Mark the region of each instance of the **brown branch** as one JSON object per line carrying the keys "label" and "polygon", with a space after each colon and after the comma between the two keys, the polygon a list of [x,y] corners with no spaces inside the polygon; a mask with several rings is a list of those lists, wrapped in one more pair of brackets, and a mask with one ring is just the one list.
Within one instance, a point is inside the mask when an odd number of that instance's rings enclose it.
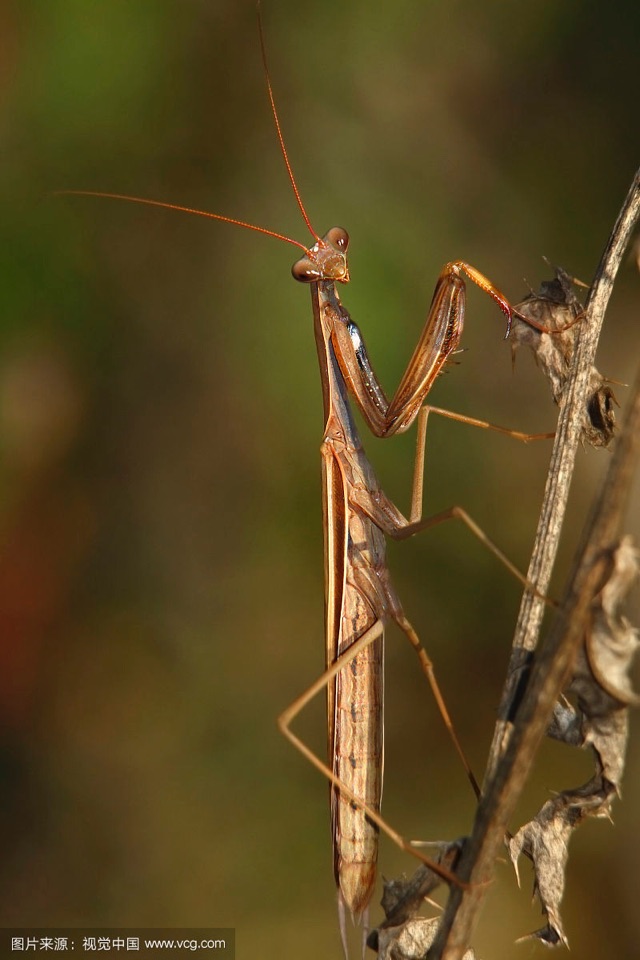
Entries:
{"label": "brown branch", "polygon": [[[452,889],[437,937],[429,953],[430,960],[460,960],[469,942],[507,828],[508,820],[517,801],[584,632],[592,600],[606,572],[608,553],[620,526],[640,435],[640,381],[639,377],[626,422],[576,560],[563,601],[548,638],[538,655],[520,702],[516,702],[526,668],[537,643],[545,604],[528,590],[523,597],[501,707],[485,779],[486,788],[476,814],[473,832],[462,854],[458,874],[469,887]],[[563,400],[533,555],[527,576],[541,594],[546,594],[558,545],[580,435],[593,360],[614,280],[640,211],[640,170],[636,175],[601,260],[587,301],[585,321],[581,325],[571,376]]]}
{"label": "brown branch", "polygon": [[508,740],[511,726],[509,719],[522,674],[538,641],[545,606],[539,595],[547,594],[559,543],[584,416],[591,372],[606,310],[616,275],[640,212],[640,170],[633,181],[598,267],[586,304],[586,317],[581,326],[573,363],[573,370],[563,397],[540,517],[527,577],[539,592],[538,596],[528,590],[524,593],[513,640],[511,657],[507,670],[507,680],[502,694],[498,720],[484,778],[489,779]]}

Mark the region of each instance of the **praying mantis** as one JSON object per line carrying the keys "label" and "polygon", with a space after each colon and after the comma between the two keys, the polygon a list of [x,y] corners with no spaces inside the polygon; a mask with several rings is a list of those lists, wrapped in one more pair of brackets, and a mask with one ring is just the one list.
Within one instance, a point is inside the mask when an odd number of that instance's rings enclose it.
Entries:
{"label": "praying mantis", "polygon": [[[349,283],[348,234],[337,226],[321,237],[312,226],[298,190],[283,137],[266,61],[261,22],[260,35],[269,100],[281,151],[295,198],[313,242],[308,246],[272,230],[226,216],[139,197],[90,191],[65,191],[71,193],[120,199],[204,216],[270,236],[298,247],[303,255],[293,266],[294,279],[309,285],[322,388],[324,428],[321,446],[325,551],[326,638],[325,673],[281,715],[278,721],[282,733],[331,782],[331,814],[334,865],[342,939],[346,946],[345,918],[348,911],[366,927],[368,908],[375,885],[379,830],[386,832],[400,846],[426,862],[449,882],[456,879],[405,841],[380,815],[383,755],[383,637],[385,622],[394,621],[414,648],[448,730],[477,795],[480,791],[459,743],[428,656],[402,606],[385,561],[385,537],[402,540],[453,517],[462,520],[523,581],[522,576],[459,506],[432,517],[422,519],[422,492],[427,422],[431,413],[504,433],[523,441],[546,438],[553,434],[524,434],[424,404],[433,383],[461,342],[465,314],[465,277],[491,297],[506,317],[508,335],[513,310],[504,294],[476,268],[461,260],[448,263],[441,272],[421,335],[395,392],[389,401],[375,374],[362,335],[339,298],[338,285]],[[364,451],[349,404],[355,403],[374,436],[386,438],[406,431],[418,420],[418,437],[410,513],[408,519],[385,494]],[[312,698],[326,688],[329,759],[325,764],[294,734],[291,724]]]}

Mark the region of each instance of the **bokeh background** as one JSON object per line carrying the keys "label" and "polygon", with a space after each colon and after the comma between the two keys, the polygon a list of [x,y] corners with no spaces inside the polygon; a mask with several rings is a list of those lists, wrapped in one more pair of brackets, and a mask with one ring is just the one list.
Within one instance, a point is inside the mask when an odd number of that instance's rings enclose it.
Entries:
{"label": "bokeh background", "polygon": [[[8,0],[0,7],[1,214],[0,443],[2,493],[0,568],[0,924],[237,926],[239,957],[339,956],[325,783],[278,735],[274,718],[322,670],[323,610],[319,460],[321,400],[307,291],[289,279],[293,248],[222,224],[120,203],[52,195],[64,188],[109,190],[183,203],[246,219],[306,240],[285,175],[267,104],[253,0],[159,0],[154,3]],[[352,283],[343,298],[364,332],[383,384],[395,385],[414,347],[439,268],[447,259],[466,258],[516,300],[548,273],[543,256],[589,282],[639,159],[637,68],[640,9],[636,3],[450,0],[306,4],[269,0],[263,6],[274,87],[298,184],[319,232],[338,222],[350,231]],[[519,599],[519,588],[466,532],[451,525],[389,550],[397,587],[434,660],[472,763],[482,772]],[[469,830],[473,799],[407,644],[388,631],[385,813],[409,837],[448,838]],[[527,446],[444,421],[430,428],[426,510],[462,503],[520,567],[526,567],[550,446]],[[615,823],[587,823],[572,841],[564,915],[574,958],[637,957],[640,781],[640,745],[632,737],[624,795]],[[472,290],[462,360],[437,382],[434,403],[524,430],[553,430],[554,409],[532,359],[522,355],[513,374],[502,318],[490,302]],[[512,941],[540,925],[539,910],[516,885],[503,865],[475,940],[479,957],[538,956],[543,948]],[[616,286],[599,358],[600,369],[625,384],[637,367],[639,280],[631,257]],[[549,743],[518,813],[521,823],[550,793],[588,779],[589,759]],[[581,451],[555,590],[562,579],[609,453]],[[413,436],[368,445],[387,491],[408,508]],[[322,752],[324,707],[318,701],[297,728]],[[383,840],[380,869],[392,877],[415,866]],[[640,526],[635,503],[628,529]]]}

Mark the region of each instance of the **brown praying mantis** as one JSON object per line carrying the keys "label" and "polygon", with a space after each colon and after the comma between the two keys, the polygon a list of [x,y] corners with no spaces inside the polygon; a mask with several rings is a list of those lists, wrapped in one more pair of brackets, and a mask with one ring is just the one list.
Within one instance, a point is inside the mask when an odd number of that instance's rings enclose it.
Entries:
{"label": "brown praying mantis", "polygon": [[[375,883],[379,830],[452,883],[456,877],[405,841],[381,816],[383,737],[383,634],[386,621],[395,621],[415,649],[448,731],[478,797],[479,788],[460,745],[427,654],[405,614],[385,562],[385,537],[402,540],[453,517],[462,520],[524,584],[528,582],[459,506],[423,520],[422,499],[426,430],[430,412],[507,434],[523,441],[548,438],[554,434],[525,434],[424,404],[433,383],[461,342],[465,311],[465,277],[490,296],[507,318],[507,337],[514,311],[505,296],[482,273],[463,261],[449,262],[441,271],[419,341],[395,392],[389,401],[375,374],[360,331],[341,302],[337,285],[349,282],[347,254],[349,239],[345,230],[335,226],[322,237],[314,230],[299,193],[282,134],[267,64],[261,23],[260,36],[268,94],[280,148],[295,198],[313,241],[309,247],[277,232],[230,217],[160,201],[93,191],[64,191],[70,193],[114,198],[200,215],[256,231],[297,246],[304,254],[293,266],[293,277],[310,285],[315,336],[322,385],[324,429],[321,447],[323,490],[326,616],[326,669],[321,677],[279,717],[282,732],[330,782],[334,872],[337,883],[341,933],[346,952],[345,911],[366,926],[368,909]],[[410,514],[408,520],[383,491],[362,446],[350,408],[353,400],[375,437],[388,437],[405,431],[418,419],[418,435]],[[327,692],[329,759],[325,764],[291,729],[292,722],[309,701],[325,688]]]}

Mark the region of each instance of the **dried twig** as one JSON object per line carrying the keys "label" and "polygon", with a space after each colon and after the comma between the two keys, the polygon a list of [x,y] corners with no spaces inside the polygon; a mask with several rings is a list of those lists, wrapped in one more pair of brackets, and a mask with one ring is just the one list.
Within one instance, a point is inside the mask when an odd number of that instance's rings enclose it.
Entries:
{"label": "dried twig", "polygon": [[[501,708],[485,780],[485,791],[478,808],[472,835],[462,854],[457,872],[468,888],[453,888],[430,956],[433,960],[460,960],[466,949],[514,807],[537,749],[584,634],[593,598],[605,580],[610,549],[615,541],[622,518],[640,433],[640,382],[639,378],[624,429],[618,441],[607,476],[578,554],[558,616],[528,678],[526,674],[538,639],[544,603],[528,590],[523,597]],[[614,280],[640,211],[640,170],[636,175],[600,263],[587,301],[585,321],[580,326],[572,372],[563,399],[534,551],[527,576],[542,594],[547,590],[558,545],[581,428],[597,342]]]}
{"label": "dried twig", "polygon": [[[554,706],[569,674],[591,613],[593,598],[606,581],[640,436],[640,376],[624,429],[616,447],[608,475],[578,554],[565,596],[548,638],[530,669],[540,630],[544,606],[540,596],[547,592],[567,501],[575,457],[581,438],[593,427],[600,435],[599,446],[607,443],[612,420],[611,395],[601,379],[595,383],[593,359],[614,280],[640,211],[640,174],[638,170],[604,253],[587,300],[584,320],[575,325],[576,344],[569,373],[567,368],[571,349],[557,348],[551,362],[558,374],[554,392],[562,404],[534,549],[527,576],[538,592],[526,591],[521,606],[501,706],[485,778],[485,789],[476,814],[473,832],[463,849],[456,871],[466,886],[453,888],[436,936],[428,953],[430,960],[459,960],[465,954],[499,851],[507,832],[507,823],[524,784],[536,750],[548,726]],[[408,960],[400,939],[413,921],[405,919],[412,911],[411,905],[404,914],[405,924],[384,934],[385,956]],[[406,902],[414,900],[413,889],[429,879],[416,876],[407,885]],[[565,286],[566,306],[574,308]],[[594,424],[594,394],[598,399]],[[598,410],[603,414],[598,425]]]}
{"label": "dried twig", "polygon": [[[585,321],[580,322],[572,373],[564,393],[537,532],[527,577],[543,596],[547,593],[558,547],[577,451],[579,445],[597,345],[616,274],[640,213],[640,170],[635,177],[600,262],[587,300]],[[487,765],[487,776],[490,777],[509,737],[510,721],[519,684],[538,640],[544,609],[544,601],[530,591],[525,591],[516,626],[505,687],[501,700],[498,721]]]}

